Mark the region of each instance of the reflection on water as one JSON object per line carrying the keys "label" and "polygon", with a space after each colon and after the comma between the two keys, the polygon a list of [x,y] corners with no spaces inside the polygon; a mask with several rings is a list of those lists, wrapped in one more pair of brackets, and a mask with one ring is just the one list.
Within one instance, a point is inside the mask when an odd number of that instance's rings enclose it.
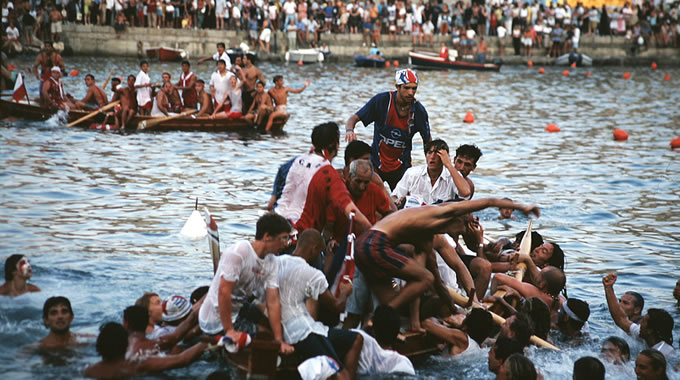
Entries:
{"label": "reflection on water", "polygon": [[[311,127],[328,119],[341,123],[378,91],[393,89],[393,70],[357,69],[347,65],[280,66],[267,63],[261,67],[267,79],[282,72],[288,85],[297,89],[309,78],[313,84],[301,94],[289,97],[291,116],[284,135],[180,133],[118,135],[65,128],[61,122],[0,121],[0,258],[17,252],[29,255],[34,266],[34,281],[44,290],[41,294],[22,297],[14,303],[0,299],[0,341],[0,371],[14,378],[72,377],[97,358],[92,344],[79,351],[63,365],[43,363],[38,356],[25,361],[16,360],[17,351],[47,334],[41,322],[42,303],[50,295],[65,295],[71,299],[75,313],[74,331],[96,334],[99,323],[121,319],[122,310],[146,291],[187,296],[196,287],[210,283],[212,266],[206,242],[192,243],[177,235],[192,209],[194,197],[210,208],[219,225],[223,246],[252,235],[259,210],[265,206],[278,164],[309,149]],[[532,349],[530,355],[549,379],[568,379],[574,360],[585,355],[598,355],[600,342],[609,335],[623,335],[615,329],[607,311],[600,278],[606,271],[619,270],[618,293],[634,288],[644,295],[649,306],[666,308],[679,321],[671,293],[680,268],[679,160],[680,152],[668,150],[669,141],[680,134],[679,93],[676,80],[662,82],[663,72],[635,68],[631,81],[620,80],[623,68],[595,68],[589,78],[578,68],[566,79],[557,68],[548,68],[544,76],[524,67],[507,67],[500,73],[422,72],[418,98],[427,108],[434,137],[444,138],[453,149],[463,143],[476,143],[484,153],[473,176],[477,197],[497,196],[540,205],[544,210],[534,225],[546,238],[560,242],[566,253],[569,294],[589,301],[592,310],[587,344],[558,353]],[[489,379],[485,356],[460,362],[438,357],[427,360],[418,370],[422,378]],[[494,237],[524,229],[527,219],[499,223],[496,209],[478,213],[488,234]],[[101,58],[73,58],[68,68],[93,73],[100,81],[107,76],[112,64]],[[173,377],[204,377],[219,365],[203,361],[187,369],[170,372]],[[65,79],[65,88],[79,99],[85,92],[82,77]],[[116,76],[138,72],[135,60],[115,60]],[[151,80],[158,80],[162,71],[180,74],[175,64],[151,64]],[[627,142],[613,142],[611,128],[624,128],[631,136]],[[421,141],[416,137],[413,164],[424,163]],[[542,130],[549,123],[556,123],[563,132],[551,135]],[[212,66],[205,64],[193,69],[206,80]],[[463,124],[462,119],[467,110],[475,113],[475,124]],[[358,137],[369,142],[372,130],[358,127]],[[670,71],[672,78],[680,78],[678,69]],[[29,77],[28,90],[38,91]]]}

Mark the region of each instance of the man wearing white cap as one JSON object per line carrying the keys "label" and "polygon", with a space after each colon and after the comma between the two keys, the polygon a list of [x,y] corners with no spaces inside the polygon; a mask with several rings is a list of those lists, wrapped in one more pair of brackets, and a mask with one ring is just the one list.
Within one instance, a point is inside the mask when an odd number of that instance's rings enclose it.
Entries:
{"label": "man wearing white cap", "polygon": [[59,66],[55,66],[51,68],[51,74],[49,79],[43,82],[41,90],[41,101],[42,105],[54,111],[59,110],[73,109],[76,106],[68,99],[63,87],[61,80],[61,70]]}
{"label": "man wearing white cap", "polygon": [[419,81],[417,74],[410,69],[398,70],[395,76],[396,91],[381,93],[376,95],[358,111],[349,118],[346,124],[346,142],[357,140],[354,131],[357,122],[361,121],[366,126],[374,122],[374,132],[371,150],[371,160],[381,178],[389,184],[393,190],[406,170],[411,166],[411,158],[412,140],[416,133],[420,133],[424,144],[431,140],[430,130],[427,112],[422,104],[415,99]]}
{"label": "man wearing white cap", "polygon": [[149,115],[151,111],[152,106],[151,89],[152,84],[150,78],[147,73],[148,73],[148,62],[143,60],[140,64],[140,71],[136,77],[134,88],[137,89],[137,95],[138,113],[141,115]]}

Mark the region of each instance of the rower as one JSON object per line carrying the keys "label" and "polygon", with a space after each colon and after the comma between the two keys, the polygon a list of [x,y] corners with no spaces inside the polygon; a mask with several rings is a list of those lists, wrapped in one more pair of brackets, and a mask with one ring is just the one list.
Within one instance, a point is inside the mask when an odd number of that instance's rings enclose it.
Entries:
{"label": "rower", "polygon": [[198,79],[195,84],[195,88],[197,92],[198,103],[200,111],[196,115],[196,117],[201,117],[210,116],[214,110],[214,106],[213,101],[210,94],[205,91],[205,83],[202,79]]}
{"label": "rower", "polygon": [[397,71],[395,78],[396,91],[377,94],[355,114],[348,119],[346,125],[346,141],[350,142],[356,139],[354,131],[356,124],[360,121],[366,126],[374,122],[374,132],[371,156],[371,160],[376,171],[383,180],[387,181],[391,189],[394,189],[406,170],[411,166],[411,152],[412,140],[416,132],[420,134],[425,144],[431,140],[429,123],[427,113],[423,105],[414,98],[420,81],[415,72],[409,69]]}
{"label": "rower", "polygon": [[151,111],[153,103],[151,96],[151,90],[152,84],[148,73],[149,65],[147,61],[141,61],[140,66],[140,71],[137,76],[133,88],[137,91],[136,96],[138,111],[140,115],[149,115]]}
{"label": "rower", "polygon": [[211,60],[215,61],[217,64],[221,59],[225,64],[226,70],[231,70],[232,66],[231,61],[229,56],[225,50],[225,42],[220,42],[216,44],[217,52],[212,56],[203,58],[198,61],[198,64]]}
{"label": "rower", "polygon": [[95,84],[95,77],[91,74],[87,74],[85,77],[85,82],[88,89],[86,94],[84,98],[80,101],[76,102],[76,106],[81,109],[88,109],[93,110],[98,108],[108,103],[106,94],[102,89]]}
{"label": "rower", "polygon": [[51,75],[49,79],[43,82],[41,92],[41,101],[42,105],[54,111],[59,110],[63,110],[76,109],[75,104],[69,100],[68,96],[64,90],[63,85],[60,79],[61,77],[61,70],[57,65],[51,68]]}
{"label": "rower", "polygon": [[171,87],[170,91],[168,94],[168,99],[170,106],[170,110],[175,113],[181,113],[183,108],[182,103],[181,97],[177,88],[171,81],[171,74],[165,71],[162,75],[162,80],[161,87],[163,87],[166,83],[170,83]]}
{"label": "rower", "polygon": [[304,86],[299,89],[293,89],[288,87],[284,87],[284,80],[282,75],[276,75],[273,79],[275,87],[269,90],[268,94],[271,96],[276,106],[275,107],[274,111],[269,117],[265,130],[270,132],[274,120],[278,117],[285,117],[284,124],[291,115],[287,112],[287,103],[288,93],[298,94],[304,91],[308,87],[311,82],[310,80],[306,80]]}
{"label": "rower", "polygon": [[18,296],[30,292],[39,292],[40,288],[28,282],[32,275],[32,268],[28,260],[24,255],[18,254],[14,254],[6,259],[4,268],[5,274],[5,283],[0,286],[0,296]]}
{"label": "rower", "polygon": [[191,67],[190,62],[186,60],[182,62],[182,72],[180,76],[179,80],[177,84],[177,89],[182,90],[182,98],[185,108],[194,109],[198,109],[198,97],[197,92],[195,87],[197,78],[195,74],[190,71]]}

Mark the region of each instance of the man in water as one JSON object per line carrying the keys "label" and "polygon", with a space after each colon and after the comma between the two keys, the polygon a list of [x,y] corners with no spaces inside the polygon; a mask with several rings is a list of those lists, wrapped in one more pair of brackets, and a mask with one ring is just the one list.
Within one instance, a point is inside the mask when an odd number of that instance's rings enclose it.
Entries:
{"label": "man in water", "polygon": [[70,301],[65,297],[58,296],[48,298],[45,302],[43,308],[43,320],[46,327],[50,329],[50,333],[44,338],[40,340],[39,345],[40,349],[48,349],[50,350],[63,348],[75,344],[79,334],[70,332],[70,325],[74,317]]}
{"label": "man in water", "polygon": [[108,103],[106,93],[99,87],[95,83],[95,77],[91,74],[87,74],[85,77],[85,82],[88,89],[86,94],[84,98],[75,104],[81,109],[88,109],[93,110],[98,108]]}
{"label": "man in water", "polygon": [[148,72],[149,65],[147,61],[142,61],[140,64],[140,71],[137,76],[133,87],[136,91],[136,97],[139,115],[149,115],[151,111],[153,103],[151,96],[151,90],[152,84]]}
{"label": "man in water", "polygon": [[310,80],[306,80],[304,86],[299,89],[293,89],[288,87],[284,87],[284,78],[280,75],[276,75],[273,79],[275,87],[269,90],[268,94],[271,96],[276,106],[275,107],[274,111],[269,117],[265,130],[270,131],[272,127],[274,119],[278,117],[284,117],[285,119],[284,124],[291,115],[287,112],[287,103],[288,93],[299,94],[307,88],[311,82]]}
{"label": "man in water", "polygon": [[225,64],[226,70],[231,70],[232,64],[229,56],[225,50],[225,42],[221,42],[216,44],[217,52],[212,56],[203,58],[198,61],[198,64],[200,64],[207,61],[212,60],[217,63],[221,60],[223,60]]}
{"label": "man in water", "polygon": [[259,127],[266,121],[267,121],[270,114],[273,110],[273,105],[271,97],[265,91],[265,86],[264,82],[258,80],[255,86],[255,93],[249,109],[245,116],[247,121],[256,125]]}
{"label": "man in water", "polygon": [[196,83],[197,79],[195,74],[190,71],[191,67],[190,62],[186,60],[182,62],[182,72],[176,86],[177,90],[182,90],[182,97],[183,103],[185,108],[193,109],[197,109],[198,101],[198,97],[196,87]]}
{"label": "man in water", "polygon": [[676,283],[676,284],[673,291],[673,296],[677,301],[679,306],[680,304],[680,278]]}
{"label": "man in water", "polygon": [[644,305],[644,299],[639,293],[632,291],[627,291],[618,301],[613,286],[617,279],[617,274],[613,272],[606,275],[602,280],[605,292],[607,302],[610,313],[615,321],[618,319],[623,317],[632,323],[639,323],[642,316],[642,312]]}
{"label": "man in water", "polygon": [[[516,220],[517,218],[513,215],[513,211],[515,210],[503,208],[499,208],[499,214],[500,214],[498,218],[500,220]],[[504,198],[504,199],[512,201],[510,198]]]}
{"label": "man in water", "polygon": [[0,296],[18,296],[28,292],[39,292],[40,288],[32,284],[27,284],[32,275],[32,268],[28,260],[24,255],[15,254],[6,259],[4,268],[5,274],[5,283],[0,286]]}
{"label": "man in water", "polygon": [[195,87],[197,92],[198,103],[200,110],[196,115],[196,117],[205,117],[209,116],[213,113],[214,109],[214,104],[210,94],[205,91],[205,82],[200,79],[196,81]]}
{"label": "man in water", "polygon": [[260,69],[254,66],[253,62],[255,55],[252,53],[248,53],[243,56],[243,66],[240,71],[243,82],[243,109],[248,110],[253,102],[256,88],[256,84],[258,81],[264,83],[265,80]]}
{"label": "man in water", "polygon": [[377,94],[355,114],[348,119],[346,125],[346,141],[350,142],[356,139],[354,131],[357,122],[361,121],[366,126],[374,122],[374,133],[372,146],[371,159],[375,169],[383,180],[387,181],[393,190],[405,172],[411,165],[411,156],[412,138],[419,132],[425,144],[431,140],[428,116],[424,106],[414,98],[419,84],[418,77],[415,72],[409,69],[397,71],[395,78],[396,91]]}

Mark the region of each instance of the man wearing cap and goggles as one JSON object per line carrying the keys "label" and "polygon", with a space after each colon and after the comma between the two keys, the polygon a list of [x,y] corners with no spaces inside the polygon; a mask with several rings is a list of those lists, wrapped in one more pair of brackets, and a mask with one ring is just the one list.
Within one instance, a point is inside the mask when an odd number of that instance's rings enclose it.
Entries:
{"label": "man wearing cap and goggles", "polygon": [[424,144],[431,140],[430,130],[427,112],[422,104],[416,100],[415,96],[419,82],[417,74],[410,69],[398,70],[395,76],[396,91],[377,94],[357,112],[349,118],[346,124],[346,142],[356,140],[354,129],[359,120],[366,126],[374,122],[374,133],[371,152],[371,160],[381,178],[387,182],[393,190],[406,170],[411,166],[411,158],[412,140],[416,133],[420,133]]}

